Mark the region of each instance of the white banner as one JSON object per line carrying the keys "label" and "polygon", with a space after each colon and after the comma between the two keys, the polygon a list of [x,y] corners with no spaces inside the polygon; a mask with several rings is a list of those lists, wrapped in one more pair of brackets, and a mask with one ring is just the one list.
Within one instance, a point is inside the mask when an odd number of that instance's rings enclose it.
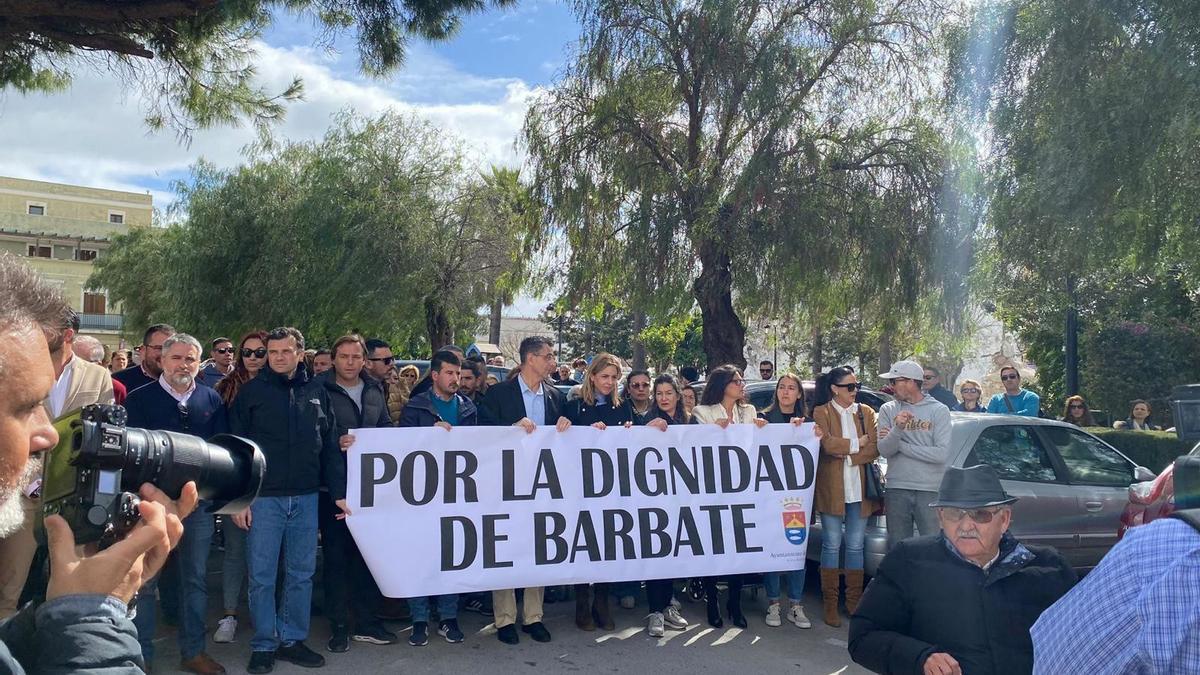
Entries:
{"label": "white banner", "polygon": [[674,578],[802,569],[805,561],[818,447],[811,425],[730,425],[726,430],[707,424],[670,426],[665,432],[645,427],[598,429],[576,427],[562,433],[546,426],[529,435],[516,427],[407,428],[359,429],[348,457],[348,525],[384,595],[393,598],[578,583]]}

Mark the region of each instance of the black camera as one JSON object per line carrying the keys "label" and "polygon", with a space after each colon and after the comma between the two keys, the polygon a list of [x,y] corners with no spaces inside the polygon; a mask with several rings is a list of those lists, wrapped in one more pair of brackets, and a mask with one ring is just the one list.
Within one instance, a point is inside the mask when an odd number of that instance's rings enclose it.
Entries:
{"label": "black camera", "polygon": [[56,421],[61,440],[45,459],[41,489],[43,516],[58,514],[68,520],[78,544],[97,542],[103,547],[118,540],[138,523],[139,516],[137,491],[143,483],[151,483],[176,500],[187,481],[195,481],[200,498],[211,501],[210,513],[235,514],[247,508],[257,495],[265,473],[266,459],[256,443],[237,436],[222,433],[206,441],[188,434],[126,427],[127,415],[123,406],[88,405],[75,414]]}

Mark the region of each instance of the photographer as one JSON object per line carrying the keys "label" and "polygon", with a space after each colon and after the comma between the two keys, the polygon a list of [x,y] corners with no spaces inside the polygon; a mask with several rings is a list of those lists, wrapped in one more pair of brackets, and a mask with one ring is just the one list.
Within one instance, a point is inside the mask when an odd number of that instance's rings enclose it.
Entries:
{"label": "photographer", "polygon": [[[101,552],[78,556],[73,533],[61,516],[50,516],[45,521],[52,570],[44,604],[30,605],[0,625],[0,672],[142,672],[142,661],[134,627],[128,616],[128,604],[144,580],[156,574],[184,530],[180,519],[196,506],[196,485],[189,483],[177,503],[149,484],[141,488],[140,521],[126,538]],[[20,498],[40,474],[41,454],[54,447],[59,439],[41,402],[50,394],[55,378],[44,327],[52,327],[66,309],[60,295],[14,258],[0,255],[0,538],[20,529],[23,517]]]}

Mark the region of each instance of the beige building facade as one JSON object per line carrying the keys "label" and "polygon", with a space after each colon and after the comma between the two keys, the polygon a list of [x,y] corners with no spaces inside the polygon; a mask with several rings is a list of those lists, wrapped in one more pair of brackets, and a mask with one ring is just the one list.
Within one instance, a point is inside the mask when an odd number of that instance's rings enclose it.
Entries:
{"label": "beige building facade", "polygon": [[86,289],[86,283],[96,261],[106,256],[113,237],[125,233],[132,227],[150,227],[153,219],[152,195],[53,183],[0,176],[0,251],[23,257],[51,283],[59,287],[70,305],[80,313],[82,333],[96,336],[110,348],[118,345],[123,324],[120,308],[111,303],[104,289]]}

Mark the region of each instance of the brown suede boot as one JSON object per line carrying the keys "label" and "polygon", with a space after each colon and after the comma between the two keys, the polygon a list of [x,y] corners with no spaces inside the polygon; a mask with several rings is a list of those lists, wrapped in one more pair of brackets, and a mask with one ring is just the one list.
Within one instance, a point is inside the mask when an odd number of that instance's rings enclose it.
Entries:
{"label": "brown suede boot", "polygon": [[593,598],[593,617],[596,626],[604,630],[610,631],[615,629],[615,624],[611,616],[610,605],[610,594],[607,584],[595,584],[592,590]]}
{"label": "brown suede boot", "polygon": [[575,623],[581,630],[588,631],[595,631],[592,615],[591,591],[588,584],[576,584],[574,587],[576,602]]}
{"label": "brown suede boot", "polygon": [[847,612],[853,616],[862,597],[864,580],[864,571],[860,569],[845,569],[844,571],[846,588],[845,592]]}
{"label": "brown suede boot", "polygon": [[828,625],[834,627],[840,627],[841,623],[838,608],[840,577],[841,570],[820,568],[820,572],[823,603],[824,622]]}

